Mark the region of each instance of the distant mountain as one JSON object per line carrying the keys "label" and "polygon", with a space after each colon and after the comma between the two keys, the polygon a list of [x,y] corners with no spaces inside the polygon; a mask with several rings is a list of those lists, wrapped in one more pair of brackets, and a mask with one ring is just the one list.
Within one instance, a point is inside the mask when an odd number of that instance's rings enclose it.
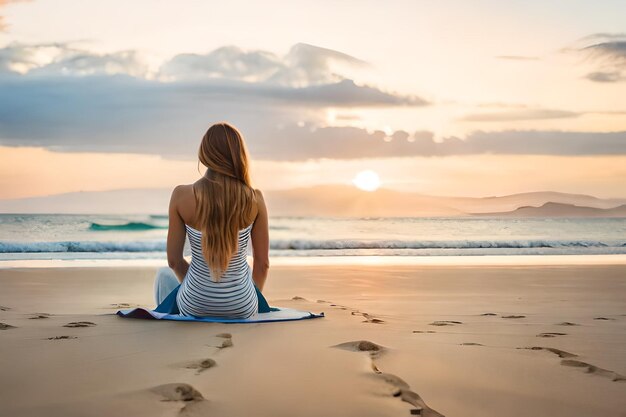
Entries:
{"label": "distant mountain", "polygon": [[[485,214],[490,215],[501,214],[506,216],[524,207],[529,210],[535,209],[548,203],[575,206],[590,209],[607,209],[626,204],[626,199],[601,199],[591,196],[552,192],[536,192],[490,197],[462,197],[434,196],[384,189],[368,192],[346,185],[322,185],[313,187],[284,190],[265,190],[264,194],[271,216],[303,216],[370,217],[399,216],[403,217],[454,216]],[[83,213],[106,214],[166,214],[171,189],[132,189],[95,192],[78,192],[41,197],[7,200],[0,200],[0,212],[9,213]],[[584,211],[596,216],[591,211]]]}
{"label": "distant mountain", "polygon": [[495,212],[501,212],[514,210],[523,206],[540,206],[548,202],[576,205],[597,208],[612,208],[626,203],[626,199],[602,199],[592,196],[580,194],[572,194],[550,191],[541,191],[539,192],[531,192],[500,196],[496,196],[477,198],[453,197],[445,198],[447,204],[468,213]]}
{"label": "distant mountain", "polygon": [[552,202],[548,202],[538,207],[532,206],[524,206],[508,212],[480,213],[475,215],[480,216],[515,217],[626,217],[626,204],[616,207],[607,209],[579,206],[570,204],[565,204]]}
{"label": "distant mountain", "polygon": [[121,190],[90,192],[77,192],[60,194],[48,196],[5,200],[0,200],[0,212],[9,213],[62,213],[85,214],[166,214],[172,189],[125,189]]}
{"label": "distant mountain", "polygon": [[431,196],[422,194],[381,189],[373,192],[365,192],[350,186],[332,185],[266,192],[266,199],[274,213],[281,215],[289,215],[294,212],[303,215],[359,216],[459,216],[480,213],[507,212],[523,206],[536,206],[551,202],[598,208],[612,208],[626,203],[626,199],[600,199],[592,196],[552,192],[533,192],[501,196],[485,197],[461,197]]}

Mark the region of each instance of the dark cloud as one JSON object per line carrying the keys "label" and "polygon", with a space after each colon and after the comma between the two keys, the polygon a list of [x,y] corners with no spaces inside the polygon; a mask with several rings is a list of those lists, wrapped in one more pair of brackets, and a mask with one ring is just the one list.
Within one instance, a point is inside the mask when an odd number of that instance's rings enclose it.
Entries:
{"label": "dark cloud", "polygon": [[[271,87],[238,82],[187,82],[165,83],[140,79],[127,76],[45,77],[6,75],[0,78],[0,144],[16,146],[32,145],[74,151],[135,152],[177,156],[194,155],[198,140],[210,124],[220,120],[228,120],[251,134],[260,149],[266,143],[274,143],[263,155],[269,157],[284,150],[273,150],[275,138],[286,135],[278,126],[310,120],[320,122],[320,108],[326,105],[394,105],[415,103],[366,87],[361,87],[348,80],[332,85],[306,87],[298,89],[280,86]],[[316,143],[306,144],[297,141],[286,144],[290,147],[278,159],[285,159],[294,148],[315,148]],[[314,134],[311,140],[316,140],[320,137]]]}
{"label": "dark cloud", "polygon": [[626,40],[615,40],[606,42],[598,43],[584,47],[581,51],[589,52],[593,57],[605,59],[606,60],[622,66],[626,64]]}
{"label": "dark cloud", "polygon": [[597,70],[585,75],[591,81],[603,83],[610,83],[626,81],[626,34],[619,34],[599,33],[583,38],[585,40],[601,40],[601,42],[594,43],[583,47],[577,50],[591,60],[598,66]]}
{"label": "dark cloud", "polygon": [[479,131],[471,134],[463,140],[455,137],[446,138],[441,142],[436,143],[433,139],[422,136],[414,142],[420,149],[422,155],[435,156],[472,154],[517,154],[540,155],[626,155],[626,132],[576,132],[554,131],[523,131],[507,130],[509,131],[485,132]]}
{"label": "dark cloud", "polygon": [[554,119],[571,118],[579,117],[582,113],[563,110],[547,109],[523,109],[519,110],[515,110],[496,112],[490,112],[470,114],[460,119],[464,121],[479,122],[491,122],[516,121]]}
{"label": "dark cloud", "polygon": [[330,127],[310,131],[291,126],[273,139],[268,138],[256,147],[257,155],[265,159],[291,160],[313,158],[335,158],[342,159],[365,158],[470,155],[483,154],[530,155],[626,155],[626,132],[601,133],[591,132],[535,131],[515,131],[475,132],[464,138],[448,137],[436,142],[432,132],[419,131],[412,134],[402,131],[398,131],[387,137],[381,130],[370,133],[362,129],[343,127]]}
{"label": "dark cloud", "polygon": [[586,75],[586,78],[590,80],[595,82],[606,83],[612,83],[622,81],[626,81],[626,75],[619,71],[609,71],[605,72],[601,71],[596,71],[598,72],[593,72]]}

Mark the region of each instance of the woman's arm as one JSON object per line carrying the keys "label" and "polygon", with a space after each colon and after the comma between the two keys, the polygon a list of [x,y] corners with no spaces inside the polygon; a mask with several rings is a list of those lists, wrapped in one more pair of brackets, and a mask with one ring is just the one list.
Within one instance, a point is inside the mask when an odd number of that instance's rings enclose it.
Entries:
{"label": "woman's arm", "polygon": [[261,190],[256,190],[258,213],[251,231],[251,237],[253,253],[253,269],[252,274],[254,283],[261,292],[268,276],[269,264],[269,235],[268,214]]}
{"label": "woman's arm", "polygon": [[186,274],[190,264],[183,258],[183,252],[186,234],[185,224],[178,211],[177,207],[181,192],[180,186],[177,186],[173,191],[171,196],[169,208],[169,223],[167,239],[167,253],[168,265],[174,272],[181,283]]}

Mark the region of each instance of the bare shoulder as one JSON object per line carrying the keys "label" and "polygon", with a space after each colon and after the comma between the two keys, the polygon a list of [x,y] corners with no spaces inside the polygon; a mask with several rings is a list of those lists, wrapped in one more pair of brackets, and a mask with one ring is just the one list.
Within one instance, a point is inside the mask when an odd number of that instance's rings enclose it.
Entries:
{"label": "bare shoulder", "polygon": [[263,216],[267,216],[267,209],[265,201],[263,194],[260,189],[254,189],[255,198],[256,202],[256,216],[254,217],[258,217],[259,215]]}
{"label": "bare shoulder", "polygon": [[254,192],[256,196],[257,200],[262,201],[264,201],[264,198],[262,193],[260,189],[254,189]]}
{"label": "bare shoulder", "polygon": [[255,194],[257,210],[260,211],[266,211],[266,206],[264,197],[260,189],[254,189],[254,194]]}
{"label": "bare shoulder", "polygon": [[173,190],[171,196],[172,200],[178,201],[183,200],[189,197],[189,196],[193,197],[194,194],[193,189],[193,184],[185,184],[183,185],[177,185]]}
{"label": "bare shoulder", "polygon": [[171,209],[176,211],[181,218],[188,224],[194,220],[195,214],[195,198],[192,184],[188,184],[184,185],[178,185],[173,189],[170,202]]}

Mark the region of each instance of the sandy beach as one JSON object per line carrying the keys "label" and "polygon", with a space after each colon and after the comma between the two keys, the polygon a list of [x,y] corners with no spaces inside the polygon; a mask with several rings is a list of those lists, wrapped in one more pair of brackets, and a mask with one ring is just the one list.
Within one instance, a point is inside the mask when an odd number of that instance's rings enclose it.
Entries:
{"label": "sandy beach", "polygon": [[402,416],[421,411],[422,415],[471,416],[624,416],[626,408],[626,265],[554,266],[366,266],[279,266],[272,269],[265,293],[272,304],[326,313],[326,318],[282,323],[224,325],[123,319],[112,314],[121,306],[152,306],[153,267],[0,269],[0,364],[0,414],[10,416],[89,416],[122,415],[145,416],[203,415],[230,416]]}

